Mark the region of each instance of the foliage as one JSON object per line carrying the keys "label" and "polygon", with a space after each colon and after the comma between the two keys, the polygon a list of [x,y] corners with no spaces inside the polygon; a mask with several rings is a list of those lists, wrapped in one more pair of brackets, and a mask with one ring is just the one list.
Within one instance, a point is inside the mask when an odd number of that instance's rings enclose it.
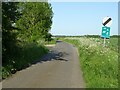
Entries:
{"label": "foliage", "polygon": [[48,50],[48,49],[43,46],[32,43],[30,44],[25,45],[19,50],[19,54],[16,55],[13,60],[10,61],[12,62],[6,63],[8,64],[3,67],[2,68],[2,78],[5,79],[6,78],[17,71],[21,70],[28,67],[28,66],[32,65],[32,63],[38,60],[40,61],[40,58],[49,51]]}
{"label": "foliage", "polygon": [[[85,79],[86,83],[86,86],[89,88],[118,88],[118,52],[117,52],[113,50],[109,47],[103,47],[100,41],[99,43],[96,37],[96,39],[94,38],[86,38],[80,37],[82,38],[70,38],[64,39],[64,40],[77,46],[78,48],[80,59],[80,63],[83,71],[83,75]],[[109,43],[113,43],[115,42],[111,42]]]}
{"label": "foliage", "polygon": [[45,41],[51,41],[53,39],[51,37],[53,36],[49,33],[48,32],[45,36]]}
{"label": "foliage", "polygon": [[50,41],[46,41],[45,44],[46,45],[56,44],[57,38],[51,38],[51,40]]}
{"label": "foliage", "polygon": [[51,5],[50,4],[46,2],[41,2],[43,3],[39,2],[40,3],[36,2],[32,3],[33,2],[26,3],[25,1],[23,4],[23,2],[19,4],[20,9],[19,9],[22,15],[22,16],[16,23],[16,28],[17,26],[20,30],[19,35],[18,33],[18,37],[20,41],[31,42],[36,42],[40,40],[42,38],[46,39],[44,40],[51,38],[49,35],[51,34],[48,33],[51,28],[53,14]]}
{"label": "foliage", "polygon": [[18,16],[19,14],[17,10],[17,4],[19,3],[15,3],[11,2],[12,3],[6,2],[2,2],[2,52],[3,56],[2,54],[3,60],[3,64],[7,62],[8,62],[8,57],[14,58],[13,57],[16,52],[16,50],[15,50],[17,46],[16,45],[17,40],[16,39],[16,33],[14,31],[14,27],[11,25],[16,22],[15,21],[19,18]]}
{"label": "foliage", "polygon": [[2,74],[3,78],[7,78],[10,74],[17,72],[16,71],[21,69],[27,66],[33,62],[36,58],[40,58],[43,55],[48,51],[45,47],[40,46],[45,44],[43,43],[45,40],[49,41],[51,37],[51,35],[49,32],[50,28],[51,30],[52,20],[53,14],[51,4],[50,4],[47,2],[7,2],[2,2],[2,42],[2,65],[3,63],[2,70]]}

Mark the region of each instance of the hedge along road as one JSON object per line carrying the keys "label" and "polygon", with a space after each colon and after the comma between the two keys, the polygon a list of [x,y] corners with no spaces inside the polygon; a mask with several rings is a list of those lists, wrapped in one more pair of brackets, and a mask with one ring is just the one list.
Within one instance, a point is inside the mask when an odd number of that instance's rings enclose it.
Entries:
{"label": "hedge along road", "polygon": [[83,79],[82,72],[80,68],[79,58],[77,50],[77,48],[76,48],[72,45],[61,41],[57,41],[57,43],[54,47],[50,48],[51,51],[41,59],[36,62],[35,62],[29,67],[23,70],[19,71],[11,77],[7,79],[2,82],[2,87],[5,88],[85,88],[85,84]]}

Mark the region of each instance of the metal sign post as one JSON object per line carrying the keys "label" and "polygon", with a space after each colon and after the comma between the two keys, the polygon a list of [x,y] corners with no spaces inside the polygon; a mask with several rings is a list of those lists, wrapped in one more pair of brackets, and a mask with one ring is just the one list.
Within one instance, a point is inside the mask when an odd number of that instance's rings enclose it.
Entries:
{"label": "metal sign post", "polygon": [[104,42],[103,45],[105,48],[106,44],[105,46],[106,38],[104,38]]}
{"label": "metal sign post", "polygon": [[102,28],[102,32],[101,36],[104,40],[103,45],[105,48],[106,44],[105,46],[106,42],[107,41],[105,40],[110,38],[110,26],[112,23],[112,19],[111,18],[107,16],[107,17],[104,18],[102,24],[105,26],[103,27]]}

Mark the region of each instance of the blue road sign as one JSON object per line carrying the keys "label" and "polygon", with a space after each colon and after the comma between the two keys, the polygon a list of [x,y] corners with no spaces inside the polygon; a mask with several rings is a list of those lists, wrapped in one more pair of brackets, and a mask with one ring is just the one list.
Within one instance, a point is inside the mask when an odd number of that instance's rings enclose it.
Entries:
{"label": "blue road sign", "polygon": [[102,33],[101,37],[104,38],[110,38],[110,27],[105,27],[107,26],[103,27],[102,28]]}

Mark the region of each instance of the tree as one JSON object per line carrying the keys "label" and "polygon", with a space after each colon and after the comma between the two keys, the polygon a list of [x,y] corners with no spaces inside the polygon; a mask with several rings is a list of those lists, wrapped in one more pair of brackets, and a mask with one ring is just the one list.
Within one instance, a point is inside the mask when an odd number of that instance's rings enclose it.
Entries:
{"label": "tree", "polygon": [[20,29],[22,30],[20,31],[18,36],[21,41],[30,42],[34,42],[32,41],[36,42],[41,38],[45,38],[45,34],[46,36],[47,34],[51,28],[53,14],[51,4],[50,4],[47,2],[33,2],[35,3],[29,2],[24,2],[23,4],[23,2],[19,4],[19,8],[21,9],[19,9],[22,15],[22,17],[17,21],[16,26]]}
{"label": "tree", "polygon": [[17,52],[15,50],[17,38],[16,40],[16,33],[14,31],[14,27],[12,26],[13,22],[14,24],[15,22],[18,18],[19,14],[17,10],[17,4],[19,3],[11,2],[2,2],[2,50],[3,64],[5,63],[8,57],[10,57],[15,56],[13,55]]}
{"label": "tree", "polygon": [[3,64],[10,62],[14,59],[16,54],[20,54],[19,53],[17,50],[19,46],[18,44],[19,42],[17,41],[22,41],[23,45],[24,43],[25,42],[29,43],[32,42],[36,42],[42,38],[46,39],[46,36],[51,28],[53,14],[51,5],[47,2],[33,2],[35,3],[29,2],[20,2],[22,3],[14,2],[2,2],[2,37],[2,54]]}
{"label": "tree", "polygon": [[45,36],[45,41],[49,41],[48,42],[52,40],[52,38],[50,37],[52,37],[51,33],[47,33]]}

